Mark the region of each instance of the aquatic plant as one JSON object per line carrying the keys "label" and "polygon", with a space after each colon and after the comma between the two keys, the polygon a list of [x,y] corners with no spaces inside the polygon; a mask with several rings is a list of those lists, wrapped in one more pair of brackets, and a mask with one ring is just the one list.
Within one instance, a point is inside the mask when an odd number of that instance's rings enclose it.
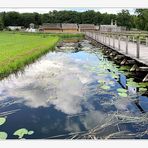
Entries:
{"label": "aquatic plant", "polygon": [[104,85],[100,87],[103,89],[108,90],[110,89],[110,86]]}
{"label": "aquatic plant", "polygon": [[6,132],[0,132],[0,140],[5,139],[7,139],[7,135],[8,136]]}
{"label": "aquatic plant", "polygon": [[22,129],[17,129],[19,130],[15,131],[13,135],[18,136],[19,139],[23,138],[25,135],[31,135],[35,132],[33,131],[29,131],[25,128],[20,128]]}
{"label": "aquatic plant", "polygon": [[6,122],[6,118],[4,117],[0,117],[0,125],[2,125]]}
{"label": "aquatic plant", "polygon": [[[20,129],[16,131],[15,131],[13,135],[18,136],[19,139],[23,138],[25,134],[26,135],[30,135],[34,134],[34,131],[30,131],[32,130],[28,131],[26,128],[22,128]],[[0,131],[0,140],[7,139],[8,135],[6,132],[2,131]],[[6,123],[6,117],[0,117],[0,125],[2,125]]]}

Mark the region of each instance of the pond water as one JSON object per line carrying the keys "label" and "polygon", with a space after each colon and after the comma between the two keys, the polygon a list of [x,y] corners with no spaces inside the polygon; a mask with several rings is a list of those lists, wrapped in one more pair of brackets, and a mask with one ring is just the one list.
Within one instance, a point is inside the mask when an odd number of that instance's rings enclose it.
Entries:
{"label": "pond water", "polygon": [[148,98],[140,93],[136,91],[136,87],[130,86],[125,83],[134,84],[130,78],[128,82],[123,72],[119,70],[114,63],[106,59],[100,51],[86,40],[79,43],[81,46],[80,50],[73,50],[70,43],[61,48],[49,53],[33,64],[26,67],[23,73],[18,73],[17,76],[13,74],[0,82],[0,137],[11,139],[25,138],[26,139],[95,139],[124,138],[131,139],[148,138]]}

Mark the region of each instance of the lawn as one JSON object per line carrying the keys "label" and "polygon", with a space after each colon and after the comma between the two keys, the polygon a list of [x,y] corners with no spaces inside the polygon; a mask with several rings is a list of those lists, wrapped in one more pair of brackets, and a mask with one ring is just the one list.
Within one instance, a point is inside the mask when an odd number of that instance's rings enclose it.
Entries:
{"label": "lawn", "polygon": [[13,33],[0,32],[0,78],[2,78],[8,75],[13,72],[18,71],[16,70],[24,68],[25,65],[30,63],[34,61],[36,59],[50,50],[54,49],[54,48],[56,44],[59,40],[60,38],[57,36],[53,36],[47,35],[49,36],[38,35],[28,34],[30,35],[25,34]]}

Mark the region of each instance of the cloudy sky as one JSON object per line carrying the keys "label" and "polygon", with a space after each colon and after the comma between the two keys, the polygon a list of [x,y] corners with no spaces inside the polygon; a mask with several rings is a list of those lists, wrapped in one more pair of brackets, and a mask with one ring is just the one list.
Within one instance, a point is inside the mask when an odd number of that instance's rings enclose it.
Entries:
{"label": "cloudy sky", "polygon": [[35,12],[42,13],[46,13],[50,11],[57,10],[73,10],[81,12],[88,10],[100,11],[101,13],[105,13],[105,12],[109,13],[116,14],[119,12],[121,12],[122,9],[128,9],[131,14],[133,14],[135,10],[134,8],[0,8],[0,12],[4,11],[8,12],[9,11],[16,11],[21,13],[28,12]]}

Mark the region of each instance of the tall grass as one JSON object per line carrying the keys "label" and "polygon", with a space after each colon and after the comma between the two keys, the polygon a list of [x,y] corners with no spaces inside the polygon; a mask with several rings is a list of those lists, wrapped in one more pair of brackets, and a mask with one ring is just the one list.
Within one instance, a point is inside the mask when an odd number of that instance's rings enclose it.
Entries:
{"label": "tall grass", "polygon": [[14,34],[10,33],[0,32],[0,78],[2,78],[8,75],[13,72],[17,71],[17,70],[22,68],[27,64],[28,64],[32,62],[36,59],[50,50],[54,49],[55,46],[57,42],[58,42],[60,38],[57,36],[51,36],[35,35],[31,34],[27,35],[28,34],[22,35],[18,33]]}

